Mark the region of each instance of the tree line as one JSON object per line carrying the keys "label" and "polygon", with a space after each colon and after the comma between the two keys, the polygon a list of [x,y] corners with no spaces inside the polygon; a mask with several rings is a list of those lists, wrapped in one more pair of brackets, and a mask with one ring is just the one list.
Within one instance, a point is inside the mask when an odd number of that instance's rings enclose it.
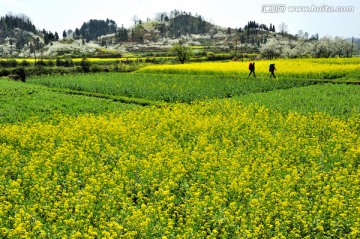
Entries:
{"label": "tree line", "polygon": [[[219,28],[207,21],[200,15],[178,10],[174,10],[169,13],[163,12],[157,14],[155,21],[150,22],[155,30],[149,30],[144,22],[135,16],[133,17],[134,25],[132,28],[118,27],[115,21],[110,19],[102,20],[91,19],[90,21],[83,23],[81,27],[74,30],[63,31],[62,38],[70,37],[76,39],[82,39],[83,43],[91,41],[98,41],[101,36],[101,45],[106,46],[110,44],[130,41],[135,42],[144,43],[145,39],[155,41],[160,37],[177,38],[191,34],[210,34],[210,40],[219,30]],[[355,46],[347,40],[339,37],[332,39],[327,37],[320,39],[317,34],[309,38],[308,33],[300,31],[297,36],[293,36],[287,33],[287,25],[283,24],[279,26],[279,34],[275,34],[276,30],[273,24],[268,25],[259,23],[255,21],[248,21],[245,26],[233,29],[228,28],[227,34],[233,35],[233,39],[237,39],[235,44],[249,44],[253,46],[257,46],[261,51],[261,55],[266,58],[271,59],[275,57],[281,57],[292,58],[309,56],[316,57],[330,57],[334,56],[345,57],[351,56]],[[6,41],[10,47],[10,55],[13,50],[29,49],[36,59],[37,50],[41,53],[41,49],[45,46],[59,40],[59,36],[57,32],[53,33],[44,29],[41,31],[37,30],[28,17],[24,15],[13,15],[9,14],[0,18],[0,45]],[[4,48],[0,46],[0,54],[3,54]],[[102,37],[110,34],[114,36]],[[148,17],[147,21],[151,21]]]}
{"label": "tree line", "polygon": [[206,21],[201,15],[197,15],[193,16],[191,12],[187,12],[175,10],[171,11],[169,16],[165,13],[160,14],[160,19],[158,27],[159,31],[160,29],[160,34],[164,36],[166,35],[170,37],[175,37],[175,38],[179,37],[183,35],[192,34],[202,34],[209,33],[211,24]]}
{"label": "tree line", "polygon": [[[90,21],[86,22],[83,23],[80,29],[76,28],[73,34],[75,38],[81,38],[85,40],[86,42],[93,41],[98,39],[98,37],[110,34],[116,33],[117,31],[117,25],[115,21],[110,19],[103,20],[91,19]],[[66,31],[65,33],[63,33],[63,37],[67,37]]]}
{"label": "tree line", "polygon": [[[40,36],[43,40],[43,44],[47,45],[52,42],[60,40],[57,32],[53,33],[44,29],[43,31],[38,31],[35,26],[31,21],[30,18],[22,14],[16,15],[7,14],[6,16],[0,18],[0,44],[5,42],[7,38],[11,49],[10,51],[16,50],[20,50],[27,46],[33,49],[35,44],[40,45]],[[37,36],[34,40],[34,35]]]}
{"label": "tree line", "polygon": [[13,30],[17,28],[36,34],[38,33],[35,26],[32,23],[29,18],[24,15],[15,16],[11,15],[7,15],[5,16],[0,18],[0,37],[3,38],[10,37],[14,37],[14,32]]}
{"label": "tree line", "polygon": [[301,38],[295,41],[290,41],[284,38],[273,38],[269,40],[266,44],[261,47],[260,52],[262,57],[269,59],[278,58],[278,57],[285,58],[296,58],[311,57],[318,58],[341,57],[352,57],[352,56],[356,49],[356,47],[353,42],[351,42],[344,38],[338,37],[332,38],[328,37],[324,37],[319,39],[314,38],[308,39]]}

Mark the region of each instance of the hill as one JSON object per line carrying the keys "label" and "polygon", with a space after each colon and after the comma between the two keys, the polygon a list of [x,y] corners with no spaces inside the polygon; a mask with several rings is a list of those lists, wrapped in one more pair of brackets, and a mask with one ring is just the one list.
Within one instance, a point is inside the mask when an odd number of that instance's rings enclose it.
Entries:
{"label": "hill", "polygon": [[100,57],[117,57],[122,55],[147,57],[148,56],[163,56],[168,55],[169,49],[174,43],[182,42],[192,46],[196,55],[201,57],[211,54],[225,54],[228,58],[239,53],[260,53],[260,48],[272,39],[279,37],[292,41],[296,41],[302,37],[284,33],[276,33],[275,26],[249,21],[245,26],[237,28],[228,28],[217,25],[205,20],[202,16],[189,13],[182,11],[174,10],[169,13],[158,13],[156,18],[143,21],[139,19],[134,19],[134,25],[128,28],[118,25],[114,20],[108,19],[104,20],[92,19],[84,23],[76,29],[64,31],[60,40],[58,33],[44,30],[38,30],[26,15],[7,15],[0,18],[0,57],[48,57],[64,56],[75,57],[89,56]]}
{"label": "hill", "polygon": [[23,55],[25,56],[31,54],[47,45],[59,40],[58,33],[54,33],[46,31],[45,29],[41,31],[36,28],[34,24],[31,22],[30,18],[22,14],[18,15],[7,15],[0,18],[0,56],[19,56]]}

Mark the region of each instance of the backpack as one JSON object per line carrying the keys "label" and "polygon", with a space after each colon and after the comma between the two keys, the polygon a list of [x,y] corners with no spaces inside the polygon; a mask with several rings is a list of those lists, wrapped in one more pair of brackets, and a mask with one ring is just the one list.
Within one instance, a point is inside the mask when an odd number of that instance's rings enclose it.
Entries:
{"label": "backpack", "polygon": [[269,70],[270,72],[274,71],[275,67],[275,65],[274,64],[270,64],[269,66]]}
{"label": "backpack", "polygon": [[251,61],[249,64],[249,70],[253,70],[253,63]]}

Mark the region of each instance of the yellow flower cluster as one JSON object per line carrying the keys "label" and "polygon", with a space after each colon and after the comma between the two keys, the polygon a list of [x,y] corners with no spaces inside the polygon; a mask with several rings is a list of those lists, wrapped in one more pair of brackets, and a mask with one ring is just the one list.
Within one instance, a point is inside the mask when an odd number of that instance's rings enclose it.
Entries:
{"label": "yellow flower cluster", "polygon": [[344,120],[321,114],[303,115],[295,113],[282,114],[257,106],[247,106],[232,100],[215,100],[187,105],[180,104],[162,108],[137,109],[121,113],[98,116],[89,115],[74,117],[60,115],[50,122],[29,121],[24,123],[0,125],[0,238],[341,238],[360,238],[360,173],[359,169],[360,147],[360,117],[354,117]]}
{"label": "yellow flower cluster", "polygon": [[[303,75],[307,76],[328,73],[348,72],[356,70],[360,70],[360,58],[349,59],[345,59],[340,59],[278,59],[271,61],[263,60],[259,61],[255,61],[255,68],[257,73],[268,73],[270,63],[275,63],[276,69],[283,74],[290,75]],[[249,72],[248,67],[249,62],[206,62],[202,63],[196,63],[176,65],[151,65],[139,70],[141,72],[156,72],[177,73],[200,74],[236,74],[247,73]]]}

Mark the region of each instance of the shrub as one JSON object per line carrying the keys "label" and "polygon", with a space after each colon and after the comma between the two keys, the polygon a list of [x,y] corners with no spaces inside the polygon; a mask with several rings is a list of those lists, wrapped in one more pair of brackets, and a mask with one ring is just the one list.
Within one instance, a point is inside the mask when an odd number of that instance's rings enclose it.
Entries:
{"label": "shrub", "polygon": [[54,61],[50,60],[47,62],[47,65],[50,67],[56,66],[55,65]]}
{"label": "shrub", "polygon": [[20,66],[21,66],[25,67],[30,65],[30,63],[28,61],[24,60],[22,62],[21,60]]}
{"label": "shrub", "polygon": [[90,71],[91,63],[88,59],[87,61],[87,58],[82,58],[81,65],[80,63],[81,67],[83,73],[84,72],[86,73]]}
{"label": "shrub", "polygon": [[47,63],[41,59],[42,60],[37,61],[35,65],[38,66],[47,66]]}
{"label": "shrub", "polygon": [[9,59],[5,61],[1,60],[0,62],[0,66],[3,67],[16,67],[18,64],[16,60],[14,59]]}
{"label": "shrub", "polygon": [[20,68],[17,68],[13,70],[13,74],[15,74],[19,76],[21,80],[21,81],[25,82],[26,78],[26,72],[24,68],[22,67],[18,67]]}

